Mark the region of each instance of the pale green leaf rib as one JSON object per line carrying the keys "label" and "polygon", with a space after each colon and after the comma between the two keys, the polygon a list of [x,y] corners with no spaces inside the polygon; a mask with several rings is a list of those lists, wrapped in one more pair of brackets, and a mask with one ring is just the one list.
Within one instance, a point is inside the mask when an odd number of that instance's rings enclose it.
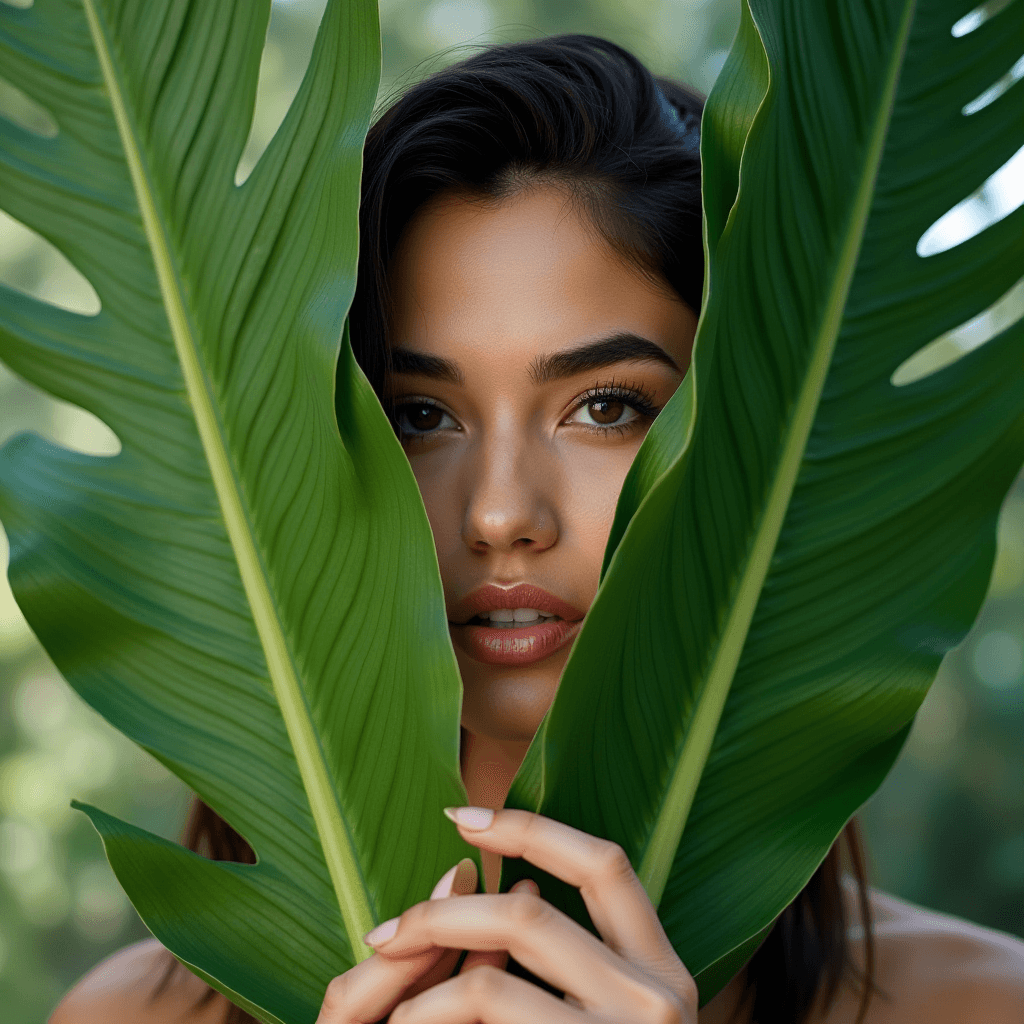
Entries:
{"label": "pale green leaf rib", "polygon": [[886,78],[844,240],[805,378],[796,402],[772,486],[717,647],[654,826],[636,873],[656,907],[661,901],[692,804],[706,764],[782,528],[832,360],[871,207],[874,185],[880,163],[915,9],[915,0],[907,0]]}
{"label": "pale green leaf rib", "polygon": [[253,619],[266,657],[268,671],[301,775],[354,957],[362,961],[372,952],[361,939],[376,923],[349,831],[343,818],[271,590],[267,570],[257,544],[241,486],[235,473],[209,381],[200,359],[194,325],[186,304],[167,234],[158,210],[151,181],[128,108],[109,42],[94,0],[82,1],[113,111],[157,273],[161,293],[188,396]]}

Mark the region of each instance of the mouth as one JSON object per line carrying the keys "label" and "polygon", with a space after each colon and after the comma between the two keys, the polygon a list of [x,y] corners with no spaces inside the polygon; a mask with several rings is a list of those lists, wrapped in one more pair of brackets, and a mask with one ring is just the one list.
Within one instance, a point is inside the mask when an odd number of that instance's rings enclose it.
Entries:
{"label": "mouth", "polygon": [[457,605],[450,625],[453,642],[472,658],[485,664],[522,665],[543,660],[570,644],[581,628],[584,612],[538,587],[522,584],[508,589],[492,585],[478,589]]}
{"label": "mouth", "polygon": [[545,614],[535,609],[515,608],[517,609],[499,609],[474,616],[464,625],[475,625],[498,629],[521,629],[547,622],[560,621],[565,621],[558,616]]}

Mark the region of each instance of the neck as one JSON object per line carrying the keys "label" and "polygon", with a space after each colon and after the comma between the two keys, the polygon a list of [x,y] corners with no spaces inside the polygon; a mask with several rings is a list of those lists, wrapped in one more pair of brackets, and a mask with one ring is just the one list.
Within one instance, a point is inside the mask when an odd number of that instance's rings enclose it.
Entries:
{"label": "neck", "polygon": [[[470,805],[498,810],[503,807],[514,777],[524,758],[529,745],[529,741],[503,741],[462,730],[461,770]],[[481,851],[485,888],[486,892],[498,892],[501,860],[499,855]]]}

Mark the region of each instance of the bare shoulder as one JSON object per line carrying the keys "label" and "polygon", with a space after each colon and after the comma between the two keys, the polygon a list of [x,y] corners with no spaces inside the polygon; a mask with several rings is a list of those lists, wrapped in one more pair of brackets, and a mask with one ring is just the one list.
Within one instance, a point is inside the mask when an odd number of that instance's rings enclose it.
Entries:
{"label": "bare shoulder", "polygon": [[[932,911],[873,889],[871,895],[876,953],[876,983],[880,992],[873,997],[866,1024],[1018,1024],[1024,1021],[1024,943],[1020,939],[953,916]],[[862,930],[858,926],[851,931],[852,950],[860,958]],[[828,1017],[829,1024],[845,1024],[846,1016],[853,1004],[842,999],[846,1013]]]}
{"label": "bare shoulder", "polygon": [[50,1017],[49,1024],[109,1024],[113,1021],[135,1024],[223,1024],[226,1004],[220,997],[201,1007],[197,1005],[206,991],[205,985],[188,971],[177,971],[164,991],[154,998],[154,992],[167,964],[168,955],[160,943],[151,939],[123,949],[95,967],[68,992]]}

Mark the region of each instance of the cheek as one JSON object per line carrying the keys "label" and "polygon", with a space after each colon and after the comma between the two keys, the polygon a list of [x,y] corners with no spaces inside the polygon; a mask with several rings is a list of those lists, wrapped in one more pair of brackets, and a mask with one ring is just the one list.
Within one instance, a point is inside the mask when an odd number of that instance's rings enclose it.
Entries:
{"label": "cheek", "polygon": [[563,539],[580,560],[580,568],[586,567],[588,597],[591,601],[597,589],[605,548],[614,518],[616,504],[625,478],[639,445],[639,440],[637,444],[602,448],[585,445],[572,445],[563,461],[565,485],[561,520]]}
{"label": "cheek", "polygon": [[452,556],[461,540],[461,516],[457,484],[458,468],[453,458],[441,451],[410,456],[410,463],[421,494],[442,568],[446,557]]}

